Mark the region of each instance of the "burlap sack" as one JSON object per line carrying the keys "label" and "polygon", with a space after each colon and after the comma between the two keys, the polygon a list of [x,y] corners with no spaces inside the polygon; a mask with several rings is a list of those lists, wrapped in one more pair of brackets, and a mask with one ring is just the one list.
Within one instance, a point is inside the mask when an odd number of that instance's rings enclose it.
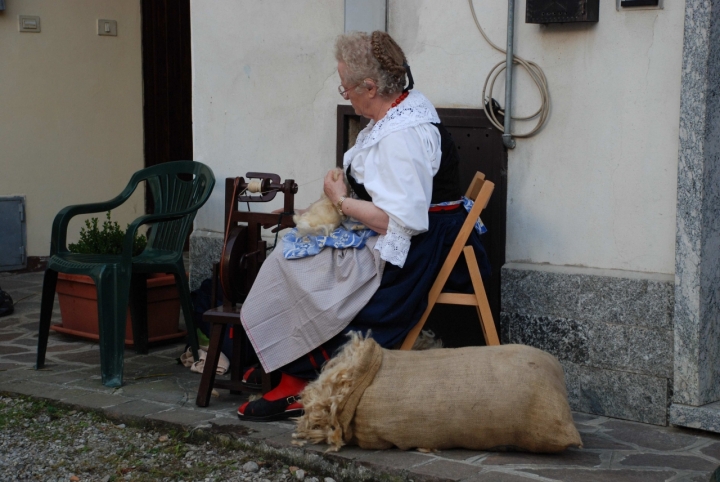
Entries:
{"label": "burlap sack", "polygon": [[549,453],[562,451],[570,446],[583,446],[573,422],[569,406],[562,368],[554,357],[540,350],[522,345],[512,345],[419,351],[384,350],[372,340],[354,336],[340,355],[331,360],[316,381],[308,385],[302,394],[305,413],[299,420],[295,437],[318,443],[328,443],[336,450],[345,444],[356,444],[365,449],[410,448],[437,449],[464,448],[477,450],[510,449]]}

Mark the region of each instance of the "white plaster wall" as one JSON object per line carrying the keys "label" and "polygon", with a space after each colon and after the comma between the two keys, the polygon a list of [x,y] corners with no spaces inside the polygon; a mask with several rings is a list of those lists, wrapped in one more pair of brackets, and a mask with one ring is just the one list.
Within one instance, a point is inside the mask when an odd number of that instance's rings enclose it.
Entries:
{"label": "white plaster wall", "polygon": [[[599,24],[538,26],[524,23],[525,0],[517,3],[517,53],[540,64],[548,78],[552,100],[551,117],[540,135],[521,141],[509,155],[507,261],[673,273],[680,80],[684,1],[666,1],[664,10],[616,12],[613,0],[602,0]],[[211,165],[218,179],[218,188],[196,219],[196,228],[223,230],[223,178],[253,171],[275,172],[301,185],[297,205],[305,205],[319,196],[322,175],[335,164],[335,107],[341,100],[335,90],[338,83],[332,41],[344,28],[343,0],[306,0],[290,2],[194,0],[192,4],[193,54],[193,103],[195,159]],[[465,0],[389,0],[389,30],[407,53],[418,88],[439,107],[481,107],[481,87],[492,65],[504,58],[480,38]],[[475,1],[477,13],[489,36],[504,45],[507,3]],[[537,107],[537,94],[524,73],[519,71],[515,113],[529,113]],[[494,96],[504,104],[504,90],[499,87]]]}
{"label": "white plaster wall", "polygon": [[[335,165],[336,106],[341,99],[336,90],[339,83],[333,49],[335,37],[344,31],[343,0],[309,0],[286,2],[258,2],[254,0],[193,0],[191,4],[192,26],[194,159],[207,164],[214,170],[218,182],[211,198],[196,217],[195,228],[222,231],[224,206],[224,179],[252,171],[278,173],[282,179],[292,178],[300,185],[296,205],[305,206],[320,196],[324,174]],[[282,205],[278,201],[268,206],[254,205],[251,209],[265,211]]]}
{"label": "white plaster wall", "polygon": [[[601,0],[600,22],[595,25],[560,25],[542,26],[525,23],[525,0],[518,0],[516,7],[516,53],[541,65],[548,79],[553,108],[547,125],[537,136],[519,141],[516,149],[509,152],[507,261],[583,266],[673,274],[680,90],[684,1],[665,1],[665,10],[616,11],[614,0]],[[466,0],[390,0],[389,31],[406,51],[418,87],[439,107],[481,107],[482,86],[491,67],[505,57],[485,43],[475,26]],[[507,2],[474,1],[479,19],[489,37],[502,46],[506,39]],[[520,70],[514,114],[532,113],[538,105],[537,92],[525,73]],[[527,131],[532,125],[515,123],[514,131]],[[494,95],[504,105],[504,88],[498,88]]]}
{"label": "white plaster wall", "polygon": [[[140,0],[12,0],[6,2],[7,10],[0,13],[0,195],[23,194],[27,196],[28,256],[48,256],[53,218],[62,207],[72,204],[104,201],[116,196],[125,186],[133,172],[143,167],[142,74]],[[142,192],[138,192],[124,207],[113,211],[113,218],[124,225],[144,212]],[[41,33],[19,33],[17,15],[37,15],[41,17]],[[101,37],[97,35],[97,18],[118,20],[118,37]],[[76,218],[68,229],[68,242],[76,241],[83,219]]]}

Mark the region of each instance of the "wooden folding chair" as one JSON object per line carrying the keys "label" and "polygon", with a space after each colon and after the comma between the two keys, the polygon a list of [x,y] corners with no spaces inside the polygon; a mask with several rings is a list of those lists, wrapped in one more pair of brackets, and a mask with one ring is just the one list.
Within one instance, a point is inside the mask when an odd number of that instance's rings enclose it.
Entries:
{"label": "wooden folding chair", "polygon": [[[448,255],[428,295],[428,305],[420,320],[408,334],[401,347],[402,350],[410,350],[415,342],[436,303],[472,306],[476,307],[484,337],[487,345],[496,345],[500,344],[479,269],[476,257],[472,246],[466,246],[468,239],[481,212],[487,206],[495,185],[491,181],[486,181],[483,173],[477,172],[466,193],[466,197],[473,200],[474,204],[458,234]],[[473,287],[474,294],[446,293],[442,291],[454,267],[458,261],[462,252],[465,256]]]}

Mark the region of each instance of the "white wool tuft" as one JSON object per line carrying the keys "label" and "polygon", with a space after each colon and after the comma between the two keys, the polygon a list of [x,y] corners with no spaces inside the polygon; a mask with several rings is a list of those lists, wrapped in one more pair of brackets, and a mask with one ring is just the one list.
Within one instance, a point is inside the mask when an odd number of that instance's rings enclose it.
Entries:
{"label": "white wool tuft", "polygon": [[338,451],[344,444],[342,428],[338,420],[338,409],[350,394],[354,386],[355,372],[358,365],[356,360],[362,358],[365,352],[374,347],[360,334],[352,331],[349,341],[338,355],[326,363],[318,379],[308,384],[301,394],[301,398],[305,413],[298,421],[296,436],[308,440],[312,443],[328,443],[332,447],[327,450]]}
{"label": "white wool tuft", "polygon": [[293,221],[295,222],[297,230],[297,236],[329,236],[333,231],[339,227],[342,221],[342,217],[337,210],[328,197],[323,193],[320,199],[309,206],[307,210],[302,215],[293,215]]}

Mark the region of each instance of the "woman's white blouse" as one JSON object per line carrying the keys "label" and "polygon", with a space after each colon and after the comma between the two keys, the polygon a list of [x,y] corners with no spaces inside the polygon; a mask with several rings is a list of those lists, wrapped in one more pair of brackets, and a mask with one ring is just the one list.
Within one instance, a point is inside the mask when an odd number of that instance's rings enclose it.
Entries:
{"label": "woman's white blouse", "polygon": [[382,259],[402,268],[409,250],[412,236],[428,230],[428,209],[431,203],[433,179],[439,168],[441,157],[441,143],[439,130],[429,122],[439,122],[435,109],[423,95],[413,90],[410,94],[398,107],[390,109],[384,118],[376,123],[371,122],[358,136],[357,144],[344,155],[344,167],[350,166],[350,172],[356,181],[364,185],[375,205],[387,213],[390,219],[386,235],[379,236],[375,249],[379,250]]}

